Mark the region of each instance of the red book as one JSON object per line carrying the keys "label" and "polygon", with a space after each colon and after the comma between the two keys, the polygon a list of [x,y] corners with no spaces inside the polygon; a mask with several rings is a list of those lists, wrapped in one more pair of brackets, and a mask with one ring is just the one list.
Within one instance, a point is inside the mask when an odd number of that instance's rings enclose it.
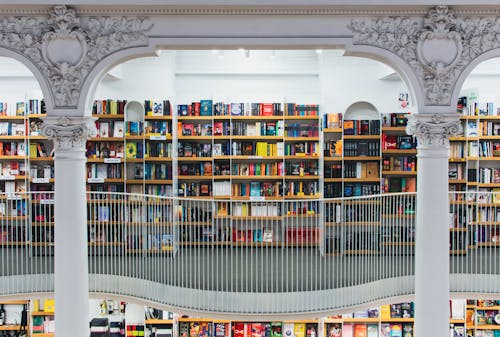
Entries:
{"label": "red book", "polygon": [[264,116],[273,116],[274,111],[273,104],[271,103],[261,103],[261,115]]}

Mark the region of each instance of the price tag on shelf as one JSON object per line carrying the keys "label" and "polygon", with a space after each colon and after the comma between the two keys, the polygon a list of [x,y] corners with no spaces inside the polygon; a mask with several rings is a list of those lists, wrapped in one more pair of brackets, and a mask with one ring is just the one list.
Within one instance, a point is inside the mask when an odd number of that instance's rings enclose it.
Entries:
{"label": "price tag on shelf", "polygon": [[119,158],[105,158],[104,161],[104,163],[110,163],[108,164],[116,163],[120,163],[121,161],[121,159]]}
{"label": "price tag on shelf", "polygon": [[104,180],[106,179],[102,178],[88,178],[87,182],[90,183],[104,183]]}
{"label": "price tag on shelf", "polygon": [[149,139],[152,140],[165,140],[168,138],[164,135],[151,135]]}
{"label": "price tag on shelf", "polygon": [[40,202],[40,204],[47,205],[51,205],[55,203],[55,200],[53,199],[41,199]]}
{"label": "price tag on shelf", "polygon": [[265,197],[263,196],[251,196],[250,199],[250,201],[265,201]]}
{"label": "price tag on shelf", "polygon": [[249,159],[262,159],[262,156],[248,156]]}
{"label": "price tag on shelf", "polygon": [[47,184],[51,181],[50,180],[49,178],[35,178],[31,179],[31,181],[33,184]]}

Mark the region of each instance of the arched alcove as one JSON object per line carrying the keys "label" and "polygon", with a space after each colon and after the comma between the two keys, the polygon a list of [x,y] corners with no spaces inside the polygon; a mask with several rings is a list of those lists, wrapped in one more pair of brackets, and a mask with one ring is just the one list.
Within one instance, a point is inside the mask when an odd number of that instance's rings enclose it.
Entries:
{"label": "arched alcove", "polygon": [[380,114],[376,107],[372,104],[368,102],[355,102],[348,107],[344,114],[344,119],[352,119],[356,120],[358,119],[373,120],[380,119]]}

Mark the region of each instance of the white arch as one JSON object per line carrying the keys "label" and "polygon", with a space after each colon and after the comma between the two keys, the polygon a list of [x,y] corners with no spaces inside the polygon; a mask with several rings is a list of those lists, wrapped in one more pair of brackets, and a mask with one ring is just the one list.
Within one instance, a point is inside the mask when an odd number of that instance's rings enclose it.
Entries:
{"label": "white arch", "polygon": [[33,75],[40,86],[46,107],[47,107],[47,111],[51,111],[54,106],[54,100],[53,102],[52,92],[48,81],[44,74],[32,63],[30,59],[19,53],[4,47],[0,47],[0,56],[8,57],[16,60],[21,63],[29,69]]}
{"label": "white arch", "polygon": [[79,112],[86,116],[90,116],[92,112],[92,107],[96,88],[104,76],[109,70],[118,65],[127,61],[135,58],[157,56],[156,50],[156,46],[152,44],[145,47],[138,47],[121,50],[109,55],[96,64],[92,71],[89,73],[81,90],[78,105],[80,107]]}
{"label": "white arch", "polygon": [[465,67],[457,78],[455,82],[451,98],[452,102],[457,102],[460,95],[460,92],[462,88],[464,83],[467,79],[473,70],[481,63],[488,60],[496,57],[500,57],[500,48],[496,48],[491,50],[480,55],[473,60]]}
{"label": "white arch", "polygon": [[421,114],[423,111],[425,102],[423,90],[416,74],[412,68],[401,58],[388,50],[376,47],[365,45],[354,45],[350,43],[345,45],[346,49],[345,55],[349,56],[366,57],[383,63],[395,70],[401,77],[410,92],[411,97],[413,97],[417,108]]}

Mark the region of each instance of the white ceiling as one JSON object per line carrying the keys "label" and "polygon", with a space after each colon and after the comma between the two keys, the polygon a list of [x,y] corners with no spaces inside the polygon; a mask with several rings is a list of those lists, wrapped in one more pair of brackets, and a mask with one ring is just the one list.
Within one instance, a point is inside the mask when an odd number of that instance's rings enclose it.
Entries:
{"label": "white ceiling", "polygon": [[[201,70],[204,63],[199,60],[208,60],[212,58],[219,58],[221,66],[229,65],[236,67],[238,63],[234,61],[239,59],[243,60],[248,56],[246,63],[249,67],[248,72],[251,65],[254,69],[267,68],[258,67],[258,62],[267,62],[270,67],[273,65],[273,60],[281,58],[286,59],[286,63],[293,67],[307,64],[310,68],[303,71],[315,72],[319,56],[318,52],[314,50],[279,50],[275,51],[271,50],[250,50],[247,55],[244,50],[227,50],[223,51],[213,50],[196,50],[194,51],[184,50],[182,51],[165,51],[161,52],[159,57],[137,59],[127,62],[138,66],[147,63],[152,66],[159,66],[169,63],[164,61],[166,57],[174,53],[178,61],[179,71],[193,73]],[[5,57],[0,57],[0,77],[8,78],[11,77],[32,77],[31,71],[25,66],[19,62],[13,59]],[[321,51],[325,57],[337,59],[343,64],[347,66],[361,66],[373,63],[374,61],[358,57],[342,57],[343,50],[330,50],[326,51]],[[482,63],[472,71],[472,76],[500,76],[500,58],[494,58]],[[399,80],[399,75],[386,66],[381,73],[380,79],[391,80]],[[110,71],[110,75],[114,78],[119,79],[121,74],[121,65]],[[190,63],[199,65],[193,69],[188,72]],[[286,69],[275,69],[278,71],[286,71]],[[300,69],[305,69],[303,65]]]}

